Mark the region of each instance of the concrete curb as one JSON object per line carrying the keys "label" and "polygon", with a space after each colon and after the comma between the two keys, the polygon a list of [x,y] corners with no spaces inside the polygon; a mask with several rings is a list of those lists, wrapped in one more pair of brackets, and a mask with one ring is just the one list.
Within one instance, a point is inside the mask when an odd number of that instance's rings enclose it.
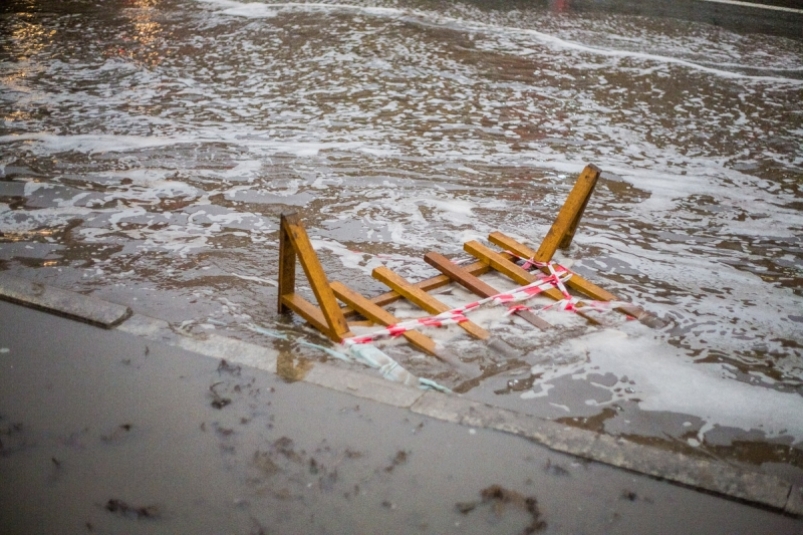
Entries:
{"label": "concrete curb", "polygon": [[268,371],[275,374],[278,351],[210,333],[205,338],[193,337],[176,331],[165,321],[134,313],[129,319],[117,327],[118,330],[153,341],[166,344],[209,357]]}
{"label": "concrete curb", "polygon": [[[497,430],[529,439],[551,449],[741,501],[766,507],[795,516],[803,516],[803,489],[780,478],[734,467],[723,462],[695,458],[634,443],[624,439],[572,427],[506,409],[469,400],[458,396],[418,390],[374,376],[317,363],[302,380],[308,383],[392,406],[408,409],[417,414],[463,425]],[[138,314],[132,314],[129,308],[0,273],[0,298],[108,328],[116,326],[118,330],[149,340],[170,345],[212,358],[277,373],[278,351],[210,333],[201,338],[177,332],[167,322]]]}
{"label": "concrete curb", "polygon": [[464,399],[427,392],[410,408],[413,412],[439,419],[476,427],[495,429],[530,439],[551,449],[699,489],[736,499],[763,505],[795,515],[803,514],[800,490],[790,483],[773,476],[738,469],[725,463],[690,457],[682,454],[655,449],[619,438],[563,425],[536,417]]}
{"label": "concrete curb", "polygon": [[92,297],[64,290],[40,283],[12,276],[6,273],[0,273],[0,299],[2,299],[106,328],[111,328],[128,318],[133,313],[129,307],[111,303]]}
{"label": "concrete curb", "polygon": [[398,383],[394,383],[382,378],[348,370],[344,370],[330,365],[319,363],[305,376],[304,381],[313,384],[359,397],[402,408],[409,408],[424,395],[424,391],[404,386]]}

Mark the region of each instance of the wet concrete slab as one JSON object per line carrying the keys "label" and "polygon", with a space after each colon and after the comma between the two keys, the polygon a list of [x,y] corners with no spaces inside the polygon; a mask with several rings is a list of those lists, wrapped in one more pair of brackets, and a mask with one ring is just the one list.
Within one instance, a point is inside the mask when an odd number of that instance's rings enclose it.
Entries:
{"label": "wet concrete slab", "polygon": [[[652,448],[623,439],[572,427],[526,414],[470,400],[459,396],[419,390],[355,371],[346,370],[320,363],[293,378],[292,382],[300,381],[389,406],[409,409],[413,413],[452,423],[501,431],[532,440],[552,450],[655,477],[798,516],[803,514],[803,493],[792,481],[735,467],[725,463]],[[199,337],[180,332],[164,321],[135,314],[118,326],[117,331],[135,336],[141,340],[159,343],[219,361],[218,371],[241,373],[242,366],[276,374],[280,352],[211,333]],[[74,309],[86,296],[37,284],[39,293],[50,295],[55,292]],[[214,402],[222,408],[230,402],[211,385],[209,389]],[[68,322],[60,328],[71,333],[78,327]],[[105,302],[93,298],[96,308],[103,309]],[[145,356],[151,350],[146,345]]]}
{"label": "wet concrete slab", "polygon": [[304,379],[307,382],[359,397],[398,407],[409,407],[424,395],[423,391],[397,384],[388,382],[387,380],[348,370],[344,370],[328,366],[319,365],[311,369]]}
{"label": "wet concrete slab", "polygon": [[[104,330],[8,303],[0,303],[0,440],[0,514],[10,532],[171,533],[641,533],[798,533],[800,520],[556,452],[513,433],[515,424],[481,414],[460,424],[361,398],[301,381],[287,382],[271,372],[210,358],[121,330]],[[413,407],[433,406],[433,400],[458,399],[425,394]]]}
{"label": "wet concrete slab", "polygon": [[427,393],[412,406],[413,412],[457,423],[500,430],[529,438],[552,449],[692,487],[767,506],[796,515],[803,514],[803,502],[799,488],[792,483],[772,476],[739,469],[721,462],[689,457],[683,454],[658,450],[614,437],[568,426],[500,408],[434,393]]}
{"label": "wet concrete slab", "polygon": [[118,324],[132,314],[129,307],[100,300],[96,298],[61,289],[48,285],[14,276],[3,272],[0,276],[0,299],[14,302],[89,323],[106,328],[110,328]]}

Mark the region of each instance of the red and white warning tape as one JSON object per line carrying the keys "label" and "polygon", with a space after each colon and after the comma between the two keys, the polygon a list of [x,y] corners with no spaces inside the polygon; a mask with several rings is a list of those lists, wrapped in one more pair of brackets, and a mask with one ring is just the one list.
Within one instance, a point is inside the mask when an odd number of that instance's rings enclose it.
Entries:
{"label": "red and white warning tape", "polygon": [[[539,310],[548,310],[556,306],[560,310],[576,312],[578,305],[600,311],[604,311],[625,305],[626,303],[615,301],[607,301],[583,299],[579,299],[570,295],[563,282],[571,277],[560,278],[556,277],[556,282],[555,286],[562,294],[564,299],[543,307]],[[510,251],[505,252],[522,262],[520,266],[524,269],[529,271],[533,268],[547,268],[554,277],[556,274],[556,267],[558,273],[566,272],[571,273],[568,269],[554,262],[538,262],[531,258],[523,258]]]}
{"label": "red and white warning tape", "polygon": [[502,305],[509,305],[505,316],[520,310],[532,310],[524,304],[515,304],[527,300],[551,288],[559,288],[564,298],[539,310],[546,310],[557,306],[559,310],[576,311],[578,304],[598,310],[606,310],[620,304],[611,302],[582,300],[570,295],[564,284],[572,276],[572,272],[560,265],[552,262],[543,263],[528,259],[521,258],[514,254],[509,253],[525,263],[521,267],[527,269],[547,267],[550,273],[546,275],[539,273],[539,279],[533,283],[488,297],[429,317],[413,319],[394,324],[365,335],[356,336],[343,340],[343,344],[348,345],[369,343],[379,339],[397,337],[408,331],[424,327],[440,327],[468,321],[466,314],[487,304]]}

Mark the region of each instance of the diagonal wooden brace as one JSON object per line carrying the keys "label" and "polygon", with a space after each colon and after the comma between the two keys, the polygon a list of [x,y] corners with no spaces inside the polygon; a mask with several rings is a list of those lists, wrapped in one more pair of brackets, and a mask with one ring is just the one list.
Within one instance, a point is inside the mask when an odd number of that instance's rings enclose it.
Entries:
{"label": "diagonal wooden brace", "polygon": [[[344,303],[375,323],[386,326],[395,324],[400,321],[389,312],[374,304],[369,300],[339,281],[334,281],[331,286],[336,296]],[[407,331],[402,334],[407,340],[419,349],[433,356],[438,357],[434,341],[425,335],[417,331]]]}
{"label": "diagonal wooden brace", "polygon": [[[594,284],[572,271],[572,276],[566,283],[568,287],[575,289],[594,299],[604,301],[614,301],[619,299],[615,295]],[[489,235],[488,239],[492,243],[523,258],[530,259],[535,259],[536,252],[512,238],[498,231]],[[548,273],[548,268],[540,268],[543,272]]]}
{"label": "diagonal wooden brace", "polygon": [[[335,280],[331,285],[336,296],[350,307],[375,323],[387,326],[399,323],[399,319],[342,283]],[[465,369],[465,365],[461,362],[457,356],[444,349],[438,349],[434,341],[419,331],[412,330],[401,333],[410,343],[422,351],[431,355],[461,370]]]}

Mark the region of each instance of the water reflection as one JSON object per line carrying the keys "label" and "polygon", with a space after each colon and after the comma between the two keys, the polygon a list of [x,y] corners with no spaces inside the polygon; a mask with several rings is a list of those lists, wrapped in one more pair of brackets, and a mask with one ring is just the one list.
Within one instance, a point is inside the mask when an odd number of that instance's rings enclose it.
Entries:
{"label": "water reflection", "polygon": [[28,13],[22,13],[12,18],[7,38],[0,38],[6,42],[13,61],[23,61],[31,59],[46,47],[51,44],[56,33],[55,29],[45,27],[39,15]]}
{"label": "water reflection", "polygon": [[131,57],[150,66],[157,66],[163,59],[163,51],[160,46],[164,30],[161,24],[155,19],[160,15],[159,6],[159,0],[130,0],[126,2],[127,9],[122,10],[123,15],[131,22],[132,31],[126,32],[127,38],[141,45],[140,49],[131,52]]}

